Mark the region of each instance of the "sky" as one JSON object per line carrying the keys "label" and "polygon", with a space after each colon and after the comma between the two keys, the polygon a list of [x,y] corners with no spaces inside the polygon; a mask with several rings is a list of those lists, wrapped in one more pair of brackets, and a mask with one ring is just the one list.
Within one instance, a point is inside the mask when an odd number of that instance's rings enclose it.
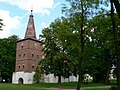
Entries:
{"label": "sky", "polygon": [[63,4],[67,3],[66,2],[65,0],[0,0],[0,18],[3,19],[3,25],[4,23],[3,31],[0,31],[0,38],[6,38],[12,35],[16,35],[20,38],[23,39],[24,37],[27,26],[27,24],[28,22],[31,9],[33,9],[34,20],[36,33],[37,38],[39,38],[39,34],[43,33],[42,32],[42,29],[49,26],[51,22],[52,22],[56,19],[61,17],[62,15],[63,17],[62,10]]}

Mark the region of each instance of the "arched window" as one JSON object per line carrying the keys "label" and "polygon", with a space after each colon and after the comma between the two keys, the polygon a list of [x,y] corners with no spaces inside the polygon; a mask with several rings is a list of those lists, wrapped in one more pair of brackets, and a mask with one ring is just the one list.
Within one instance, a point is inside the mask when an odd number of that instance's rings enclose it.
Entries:
{"label": "arched window", "polygon": [[21,45],[21,48],[23,48],[23,42]]}
{"label": "arched window", "polygon": [[37,55],[37,58],[39,58],[39,55]]}
{"label": "arched window", "polygon": [[23,69],[25,66],[26,65],[23,65]]}
{"label": "arched window", "polygon": [[25,58],[25,54],[23,54],[23,58]]}
{"label": "arched window", "polygon": [[18,67],[20,70],[20,65]]}
{"label": "arched window", "polygon": [[34,57],[34,54],[32,54],[32,57]]}
{"label": "arched window", "polygon": [[19,55],[19,59],[21,57],[20,53]]}
{"label": "arched window", "polygon": [[34,65],[32,65],[32,69],[34,69]]}

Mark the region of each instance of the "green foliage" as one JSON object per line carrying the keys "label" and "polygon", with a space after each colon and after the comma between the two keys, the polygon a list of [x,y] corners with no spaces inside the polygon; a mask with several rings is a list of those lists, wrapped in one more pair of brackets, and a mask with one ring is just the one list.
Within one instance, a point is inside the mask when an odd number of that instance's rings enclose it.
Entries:
{"label": "green foliage", "polygon": [[73,60],[68,56],[70,56],[68,51],[73,48],[73,49],[75,48],[71,46],[74,46],[76,43],[72,43],[74,38],[74,41],[77,42],[77,40],[75,40],[76,35],[73,35],[72,31],[68,30],[69,25],[70,26],[68,22],[69,22],[68,20],[63,17],[60,19],[56,19],[55,22],[51,23],[50,27],[49,28],[45,28],[43,31],[42,39],[43,38],[41,41],[43,42],[44,46],[45,58],[41,61],[41,65],[42,64],[45,71],[43,71],[47,74],[50,74],[51,73],[55,75],[55,76],[59,76],[68,77],[73,74],[74,69],[76,65],[75,66],[75,62],[73,62]]}
{"label": "green foliage", "polygon": [[[102,0],[88,0],[90,1],[82,0],[67,0],[70,4],[70,8],[64,7],[63,6],[63,11],[66,14],[67,18],[62,17],[61,19],[57,19],[53,22],[51,23],[49,27],[44,29],[41,41],[43,42],[45,54],[45,58],[43,59],[41,64],[42,64],[45,71],[43,71],[47,74],[51,73],[57,76],[69,77],[69,75],[74,75],[75,77],[78,73],[80,69],[82,70],[82,74],[89,73],[92,77],[93,75],[94,82],[104,82],[107,78],[108,80],[107,76],[110,72],[111,67],[114,65],[116,66],[115,50],[114,45],[114,40],[112,31],[111,26],[112,26],[111,21],[110,14],[102,7],[99,6],[102,5],[105,7],[110,3]],[[117,37],[119,37],[119,31],[120,27],[119,25],[120,21],[119,21],[117,16],[115,15],[117,27]],[[79,70],[78,67],[79,64],[82,66]],[[82,61],[81,63],[77,64],[79,63],[77,62]]]}
{"label": "green foliage", "polygon": [[[102,82],[106,79],[107,75],[110,71],[109,67],[110,69],[114,63],[115,65],[115,57],[114,46],[113,42],[114,40],[113,38],[111,26],[112,26],[110,16],[108,16],[109,14],[110,13],[106,11],[105,8],[103,8],[109,5],[109,2],[101,0],[88,0],[90,1],[82,0],[65,0],[68,1],[70,4],[70,8],[64,7],[63,8],[63,12],[65,12],[67,16],[68,17],[73,18],[74,24],[73,28],[81,34],[82,32],[82,28],[83,28],[83,39],[84,47],[83,54],[78,52],[80,56],[81,54],[83,58],[82,68],[83,72],[83,73],[87,73],[91,74],[94,78],[95,82]],[[81,40],[79,45],[83,46]],[[104,7],[100,7],[102,6],[100,5],[104,6]],[[81,39],[82,37],[78,37]],[[81,47],[78,48],[82,49]],[[72,21],[71,23],[73,23]]]}
{"label": "green foliage", "polygon": [[0,40],[0,77],[3,77],[1,78],[6,80],[6,82],[11,82],[12,74],[14,72],[15,68],[15,63],[16,57],[15,59],[16,55],[16,42],[18,39],[18,37],[14,35],[12,36],[7,38],[1,39]]}
{"label": "green foliage", "polygon": [[2,27],[5,25],[1,22],[4,20],[0,19],[0,30],[2,30]]}
{"label": "green foliage", "polygon": [[42,73],[41,67],[39,66],[38,65],[35,71],[34,78],[34,82],[39,83],[41,79]]}

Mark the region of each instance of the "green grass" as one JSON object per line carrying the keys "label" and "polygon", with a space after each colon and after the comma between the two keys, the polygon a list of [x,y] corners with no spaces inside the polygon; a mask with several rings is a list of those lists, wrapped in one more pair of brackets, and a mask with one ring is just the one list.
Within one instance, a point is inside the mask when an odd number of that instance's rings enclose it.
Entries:
{"label": "green grass", "polygon": [[30,86],[32,85],[19,85],[7,84],[0,84],[0,90],[41,90],[37,87],[32,86],[34,85]]}
{"label": "green grass", "polygon": [[[74,88],[75,90],[77,83],[75,82],[71,82],[73,83],[63,83],[59,86],[55,83],[47,83],[35,84],[27,85],[13,84],[4,83],[0,83],[0,90],[45,90],[45,88],[65,88],[71,89]],[[85,89],[82,90],[110,90],[107,88],[102,88],[104,87],[100,88],[96,88],[99,86],[103,86],[103,84],[95,84],[91,83],[89,84],[83,85],[81,86]],[[93,88],[88,88],[90,87],[95,87]],[[50,89],[46,89],[48,90]]]}

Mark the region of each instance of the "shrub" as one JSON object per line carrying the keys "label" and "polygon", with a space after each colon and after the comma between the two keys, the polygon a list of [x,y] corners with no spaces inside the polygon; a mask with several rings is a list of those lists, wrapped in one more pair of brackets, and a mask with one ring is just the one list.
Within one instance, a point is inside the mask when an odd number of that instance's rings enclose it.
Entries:
{"label": "shrub", "polygon": [[117,87],[116,86],[112,86],[109,90],[117,90]]}

